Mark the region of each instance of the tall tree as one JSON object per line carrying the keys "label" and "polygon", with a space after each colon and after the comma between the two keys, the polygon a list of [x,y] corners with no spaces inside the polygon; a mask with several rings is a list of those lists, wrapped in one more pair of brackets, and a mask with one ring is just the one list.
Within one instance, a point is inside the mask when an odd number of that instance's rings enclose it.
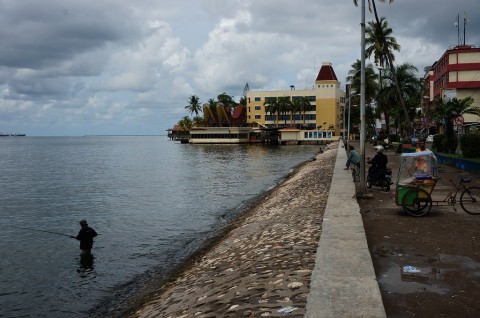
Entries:
{"label": "tall tree", "polygon": [[[480,115],[480,107],[472,107],[474,100],[472,97],[468,97],[464,99],[453,98],[450,100],[446,100],[436,99],[433,103],[432,107],[427,111],[427,117],[437,120],[437,122],[445,122],[445,135],[447,139],[454,139],[454,143],[456,141],[454,129],[454,123],[455,119],[463,114],[469,114]],[[455,148],[456,143],[452,148]],[[449,148],[450,152],[453,150]]]}
{"label": "tall tree", "polygon": [[[380,66],[383,68],[387,62],[386,57],[384,53],[386,49],[391,52],[396,51],[400,51],[400,46],[397,42],[395,37],[392,37],[393,31],[388,25],[388,23],[385,18],[382,17],[378,23],[373,21],[368,22],[368,25],[365,30],[366,34],[366,49],[365,53],[369,58],[373,55],[375,64]],[[393,53],[391,53],[392,61],[394,61],[395,57]]]}
{"label": "tall tree", "polygon": [[401,86],[397,78],[395,68],[393,63],[395,59],[393,52],[395,50],[400,52],[400,47],[395,39],[392,35],[393,31],[388,25],[388,22],[382,17],[380,21],[375,22],[371,21],[366,29],[366,43],[368,46],[366,49],[366,53],[369,58],[372,54],[374,57],[374,61],[379,64],[382,69],[385,65],[389,66],[390,71],[393,75],[393,82],[395,85],[395,91],[398,96],[399,104],[403,111],[406,123],[410,123],[412,119],[408,115],[408,109],[403,98],[401,91]]}
{"label": "tall tree", "polygon": [[308,96],[302,96],[300,100],[300,108],[302,112],[303,125],[305,125],[306,117],[306,111],[310,109],[311,105],[310,100]]}
{"label": "tall tree", "polygon": [[178,122],[178,125],[184,129],[186,131],[190,130],[193,124],[191,117],[185,116]]}
{"label": "tall tree", "polygon": [[[376,22],[378,23],[380,22],[379,19],[376,7],[375,0],[368,0],[369,2],[369,9],[371,13],[373,7],[374,16],[375,14]],[[355,6],[358,6],[358,0],[353,0]],[[389,0],[389,3],[391,3],[395,0]],[[381,2],[385,2],[385,0],[378,0]]]}
{"label": "tall tree", "polygon": [[291,102],[290,97],[291,96],[281,96],[283,97],[278,97],[277,101],[278,101],[279,112],[283,115],[284,119],[284,126],[287,126],[287,115],[286,115],[289,111]]}
{"label": "tall tree", "polygon": [[189,99],[189,104],[184,108],[187,109],[190,113],[190,115],[193,115],[194,112],[197,117],[198,115],[198,113],[202,111],[201,105],[200,104],[200,100],[198,96],[196,95],[192,95]]}
{"label": "tall tree", "polygon": [[223,106],[227,106],[231,105],[234,109],[236,107],[236,103],[233,98],[233,97],[229,95],[224,92],[223,93],[217,96],[218,103],[219,102],[221,102],[225,105]]}
{"label": "tall tree", "polygon": [[[271,114],[275,115],[277,113],[279,113],[279,107],[278,102],[276,97],[266,97],[265,100],[264,104],[266,116],[268,114],[273,115]],[[274,120],[276,127],[278,127],[278,120],[279,116],[276,116]]]}
{"label": "tall tree", "polygon": [[[377,95],[378,91],[377,77],[372,64],[368,64],[365,69],[365,101],[370,104],[374,100]],[[360,94],[361,76],[360,72],[361,70],[361,61],[357,59],[351,66],[351,70],[348,72],[347,81],[350,81],[350,94],[354,94],[356,95]]]}
{"label": "tall tree", "polygon": [[[409,125],[411,121],[408,115],[408,111],[402,96],[400,86],[396,78],[396,74],[395,67],[393,63],[394,59],[392,51],[384,44],[382,47],[384,58],[391,72],[394,76],[394,80],[397,94],[401,105],[404,112],[405,119]],[[375,19],[377,26],[375,27],[382,30],[382,25],[378,15],[376,7],[375,0],[369,0],[369,8],[372,12],[372,6],[375,15]],[[386,43],[386,39],[382,37],[381,33],[379,33],[380,38],[380,42]],[[353,0],[354,4],[358,7],[358,0]],[[389,0],[389,4],[393,2],[393,0]],[[385,0],[378,0],[381,2],[385,2]]]}
{"label": "tall tree", "polygon": [[[393,114],[397,118],[397,122],[404,123],[402,128],[406,128],[408,132],[412,129],[411,124],[405,117],[412,118],[415,116],[415,108],[421,103],[421,93],[422,89],[420,80],[416,77],[417,68],[411,64],[405,63],[397,67],[395,75],[387,69],[384,75],[384,85],[379,95],[381,100],[388,102],[385,106],[381,105],[379,107],[386,107],[395,108],[394,110],[390,109],[390,114]],[[397,82],[401,87],[401,99],[398,96],[396,85]],[[407,101],[404,103],[405,109],[401,108],[401,101]]]}
{"label": "tall tree", "polygon": [[297,112],[301,112],[302,107],[302,103],[301,101],[302,97],[293,97],[291,103],[290,109],[291,115],[292,116],[291,120],[291,122],[293,118],[293,125],[297,124],[296,123],[295,117]]}

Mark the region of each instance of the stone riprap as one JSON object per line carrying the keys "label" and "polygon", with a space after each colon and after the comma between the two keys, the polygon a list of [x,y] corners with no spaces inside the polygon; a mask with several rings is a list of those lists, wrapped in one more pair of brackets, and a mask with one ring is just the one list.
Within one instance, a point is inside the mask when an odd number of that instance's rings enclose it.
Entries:
{"label": "stone riprap", "polygon": [[329,191],[337,153],[338,142],[325,147],[324,152],[297,168],[293,174],[269,193],[266,197],[258,202],[235,227],[200,259],[182,272],[132,315],[132,317],[283,317],[304,317],[312,272],[315,265],[315,256],[322,228],[322,222]]}

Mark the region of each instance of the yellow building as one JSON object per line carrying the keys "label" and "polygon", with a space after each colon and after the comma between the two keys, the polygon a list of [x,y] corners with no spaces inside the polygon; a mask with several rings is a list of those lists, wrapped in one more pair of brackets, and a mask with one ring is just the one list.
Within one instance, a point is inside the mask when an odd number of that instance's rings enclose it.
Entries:
{"label": "yellow building", "polygon": [[[289,90],[268,91],[258,90],[251,90],[246,93],[247,109],[247,123],[256,123],[268,127],[285,127],[294,126],[303,130],[316,130],[320,132],[327,132],[334,136],[339,136],[343,128],[343,111],[345,104],[345,92],[341,91],[340,84],[336,76],[331,63],[326,63],[322,64],[314,85],[313,89],[307,90],[297,90],[292,85]],[[273,98],[287,97],[291,101],[305,97],[309,98],[310,106],[303,112],[297,109],[292,118],[291,111],[285,110],[282,112],[275,111],[271,112],[273,108],[269,107]]]}

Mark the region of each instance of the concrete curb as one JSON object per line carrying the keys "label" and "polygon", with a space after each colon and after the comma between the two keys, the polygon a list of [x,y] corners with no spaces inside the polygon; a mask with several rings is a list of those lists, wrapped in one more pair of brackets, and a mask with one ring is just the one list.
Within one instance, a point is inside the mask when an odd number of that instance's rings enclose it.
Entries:
{"label": "concrete curb", "polygon": [[355,188],[350,171],[344,171],[347,156],[343,142],[340,141],[330,190],[324,216],[322,232],[316,254],[315,267],[312,273],[310,288],[307,300],[305,317],[315,318],[320,317],[386,317],[386,315],[368,247],[359,206],[355,194]]}

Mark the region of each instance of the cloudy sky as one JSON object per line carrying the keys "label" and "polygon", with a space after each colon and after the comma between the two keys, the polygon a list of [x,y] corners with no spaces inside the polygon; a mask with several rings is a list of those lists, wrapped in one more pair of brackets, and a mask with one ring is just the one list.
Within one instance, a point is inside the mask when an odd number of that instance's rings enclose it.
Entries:
{"label": "cloudy sky", "polygon": [[[348,0],[145,0],[0,0],[0,132],[7,133],[23,132],[30,136],[77,136],[97,134],[134,134],[161,135],[187,113],[185,109],[190,95],[197,94],[202,103],[224,92],[238,99],[247,82],[251,89],[288,89],[293,83],[298,89],[311,88],[322,62],[331,62],[342,85],[351,66],[360,56],[360,27],[361,9]],[[463,27],[464,11],[467,16],[466,43],[480,45],[480,0],[396,0],[392,3],[377,3],[378,14],[386,18],[402,48],[395,56],[398,63],[408,62],[417,66],[422,77],[424,67],[431,65],[450,47],[458,43],[456,16],[460,14],[460,33],[463,42]],[[366,22],[375,18],[367,11]]]}

